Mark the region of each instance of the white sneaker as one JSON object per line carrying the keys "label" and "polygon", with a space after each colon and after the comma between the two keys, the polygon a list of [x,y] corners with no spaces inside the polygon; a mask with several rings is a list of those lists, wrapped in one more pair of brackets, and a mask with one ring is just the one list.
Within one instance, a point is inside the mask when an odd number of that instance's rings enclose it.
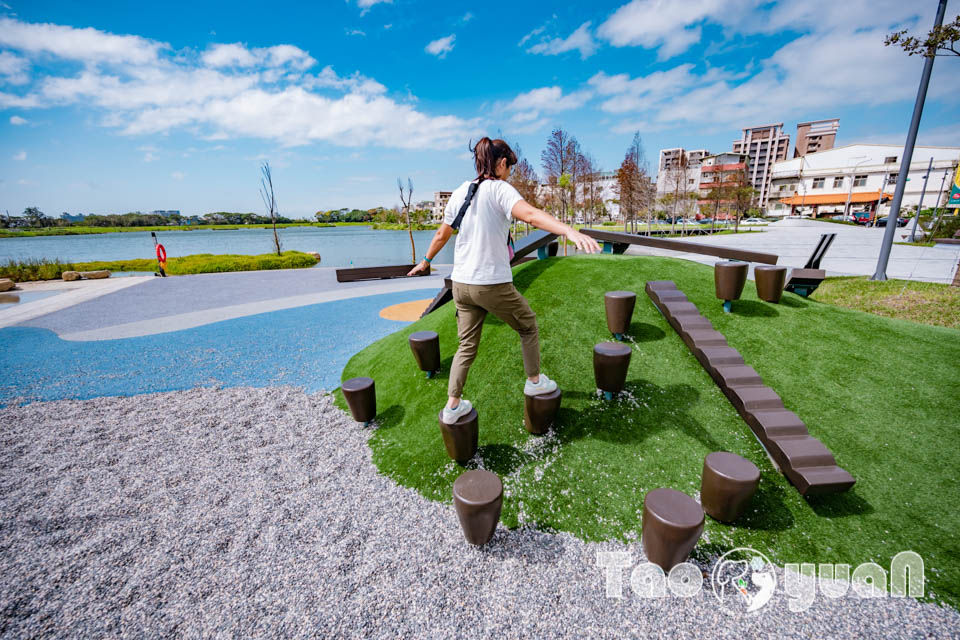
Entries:
{"label": "white sneaker", "polygon": [[452,409],[447,407],[443,408],[442,418],[444,423],[451,425],[455,423],[458,419],[471,411],[472,407],[471,402],[462,398],[456,408]]}
{"label": "white sneaker", "polygon": [[539,376],[539,380],[536,384],[527,379],[524,388],[524,394],[531,396],[540,395],[550,393],[557,389],[557,383],[553,380],[549,379],[545,374],[541,373]]}

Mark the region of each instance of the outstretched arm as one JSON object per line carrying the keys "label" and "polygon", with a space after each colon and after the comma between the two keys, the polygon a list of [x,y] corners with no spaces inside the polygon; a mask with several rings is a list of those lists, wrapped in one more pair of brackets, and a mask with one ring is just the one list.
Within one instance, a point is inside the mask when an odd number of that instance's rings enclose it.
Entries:
{"label": "outstretched arm", "polygon": [[558,220],[551,215],[529,204],[524,199],[514,205],[511,213],[514,218],[543,230],[565,237],[575,244],[578,250],[585,253],[595,253],[600,251],[600,247],[594,239],[579,232],[572,227]]}
{"label": "outstretched arm", "polygon": [[[440,225],[431,241],[430,245],[426,253],[426,258],[432,260],[443,248],[451,236],[453,231],[452,227],[444,223]],[[429,263],[423,259],[419,264],[412,269],[407,275],[412,276],[424,271],[428,268]]]}

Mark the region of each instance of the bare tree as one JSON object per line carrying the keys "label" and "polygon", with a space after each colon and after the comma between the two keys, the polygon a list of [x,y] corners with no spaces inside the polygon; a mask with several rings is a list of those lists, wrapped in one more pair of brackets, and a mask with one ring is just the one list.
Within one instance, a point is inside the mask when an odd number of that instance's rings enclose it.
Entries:
{"label": "bare tree", "polygon": [[550,187],[551,196],[556,198],[561,220],[566,221],[569,204],[569,190],[575,168],[575,158],[578,148],[575,138],[558,126],[551,133],[541,157],[547,183]]}
{"label": "bare tree", "polygon": [[261,170],[262,175],[260,192],[265,205],[270,215],[273,231],[275,250],[279,257],[281,254],[281,246],[276,226],[277,206],[272,180],[272,173],[268,162],[264,161]]}
{"label": "bare tree", "polygon": [[412,254],[412,265],[417,263],[414,238],[412,232],[412,226],[410,216],[410,211],[412,199],[412,194],[413,188],[412,181],[408,176],[407,186],[408,188],[405,197],[403,185],[399,177],[397,177],[397,184],[400,192],[400,196],[408,228]]}

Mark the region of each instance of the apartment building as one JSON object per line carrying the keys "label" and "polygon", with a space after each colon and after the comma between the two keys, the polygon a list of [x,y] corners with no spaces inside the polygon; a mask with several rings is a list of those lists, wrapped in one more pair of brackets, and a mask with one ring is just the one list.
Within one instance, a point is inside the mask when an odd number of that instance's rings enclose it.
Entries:
{"label": "apartment building", "polygon": [[676,194],[696,192],[701,179],[701,164],[704,158],[710,156],[710,152],[706,149],[688,150],[681,148],[661,149],[656,182],[656,194],[658,201],[668,194]]}
{"label": "apartment building", "polygon": [[748,155],[748,176],[752,185],[758,192],[757,203],[762,212],[766,209],[770,188],[772,169],[774,163],[787,160],[790,142],[790,135],[783,133],[783,122],[742,129],[741,139],[733,142],[733,152]]}
{"label": "apartment building", "polygon": [[[776,163],[772,171],[772,182],[768,214],[773,216],[800,215],[820,216],[843,213],[866,212],[872,217],[887,215],[895,190],[903,154],[903,145],[851,144]],[[924,186],[924,177],[932,157],[933,163],[924,201],[924,209],[944,203],[954,171],[960,161],[960,147],[916,146],[911,160],[901,208],[918,207]]]}
{"label": "apartment building", "polygon": [[727,198],[718,200],[708,197],[717,188],[731,190],[739,186],[743,174],[749,175],[749,158],[746,154],[730,152],[708,156],[703,159],[700,168],[700,179],[697,190],[699,199],[697,203],[704,215],[718,219],[732,219],[735,215],[735,200]]}
{"label": "apartment building", "polygon": [[794,157],[799,157],[807,154],[833,149],[839,126],[839,119],[828,119],[801,123],[797,124],[797,135],[795,145]]}
{"label": "apartment building", "polygon": [[432,208],[432,218],[434,223],[438,223],[442,222],[443,217],[446,205],[452,195],[452,191],[436,191],[434,194],[434,198]]}

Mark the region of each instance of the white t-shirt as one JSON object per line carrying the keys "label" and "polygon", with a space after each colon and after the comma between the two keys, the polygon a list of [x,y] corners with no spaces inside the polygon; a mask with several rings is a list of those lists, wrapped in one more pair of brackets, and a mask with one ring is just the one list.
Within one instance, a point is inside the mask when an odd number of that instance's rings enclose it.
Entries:
{"label": "white t-shirt", "polygon": [[[507,244],[513,206],[523,198],[511,184],[501,180],[485,179],[480,185],[463,218],[456,240],[452,280],[463,284],[480,285],[512,282],[512,275]],[[465,199],[471,181],[467,181],[453,191],[445,209],[443,223],[452,225]]]}

